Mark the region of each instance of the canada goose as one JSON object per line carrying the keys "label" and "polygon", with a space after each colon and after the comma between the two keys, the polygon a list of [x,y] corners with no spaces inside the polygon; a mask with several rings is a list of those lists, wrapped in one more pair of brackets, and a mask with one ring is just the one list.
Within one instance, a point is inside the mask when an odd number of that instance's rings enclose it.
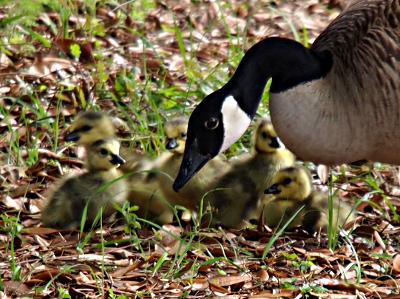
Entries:
{"label": "canada goose", "polygon": [[181,168],[173,186],[177,192],[207,161],[233,144],[245,131],[256,111],[268,79],[272,78],[269,103],[272,122],[283,143],[300,159],[328,165],[351,162],[364,159],[396,164],[400,164],[400,54],[400,0],[361,0],[355,1],[333,21],[315,41],[311,50],[292,40],[276,37],[268,38],[254,45],[244,56],[232,78],[220,89],[207,96],[193,112],[190,118],[185,152]]}
{"label": "canada goose", "polygon": [[209,193],[205,199],[215,211],[212,220],[212,224],[220,224],[227,227],[242,228],[248,225],[248,221],[254,218],[259,218],[261,206],[261,199],[264,195],[265,186],[272,185],[272,179],[276,172],[283,168],[289,167],[295,163],[295,156],[288,150],[284,146],[280,141],[269,119],[263,118],[258,122],[253,135],[254,149],[254,153],[250,155],[245,155],[243,158],[231,163],[231,169],[213,185],[214,189],[219,188],[223,188]]}
{"label": "canada goose", "polygon": [[[146,210],[152,215],[158,215],[156,221],[163,224],[171,222],[173,218],[172,206],[179,205],[183,206],[192,212],[196,211],[203,196],[208,190],[209,185],[220,175],[222,175],[227,168],[226,164],[218,157],[215,158],[204,168],[178,193],[174,192],[171,186],[173,179],[178,173],[185,146],[187,130],[188,120],[187,116],[177,116],[167,121],[164,125],[164,129],[166,136],[166,144],[165,146],[168,151],[162,154],[152,162],[151,168],[149,168],[152,172],[148,173],[142,181],[137,181],[131,183],[132,192],[130,199],[131,203],[139,206],[139,212]],[[143,189],[153,192],[143,192]]]}
{"label": "canada goose", "polygon": [[[313,189],[310,175],[308,171],[304,166],[296,165],[291,167],[280,170],[273,178],[273,185],[264,191],[267,194],[275,194],[274,200],[268,200],[264,209],[264,213],[265,219],[268,225],[273,226],[284,225],[297,211],[301,210],[290,224],[292,226],[301,224],[303,228],[311,234],[320,230],[326,231],[329,223],[328,220],[329,211],[328,200],[328,194]],[[340,227],[348,221],[354,219],[354,215],[349,205],[334,198],[333,205],[332,221],[333,225]]]}
{"label": "canada goose", "polygon": [[119,142],[115,139],[102,139],[95,142],[87,148],[88,150],[85,164],[87,171],[83,174],[67,177],[49,198],[48,202],[42,213],[42,220],[45,226],[63,229],[75,229],[79,227],[85,206],[88,204],[85,227],[90,228],[98,213],[103,209],[103,218],[109,217],[115,210],[113,203],[122,205],[127,196],[127,186],[125,181],[121,179],[116,181],[122,174],[117,168],[125,162],[119,155]]}

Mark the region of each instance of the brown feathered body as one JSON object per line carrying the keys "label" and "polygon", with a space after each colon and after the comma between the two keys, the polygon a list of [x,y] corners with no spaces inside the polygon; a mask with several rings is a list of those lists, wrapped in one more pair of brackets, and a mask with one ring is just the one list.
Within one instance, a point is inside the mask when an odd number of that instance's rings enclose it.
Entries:
{"label": "brown feathered body", "polygon": [[[314,42],[312,49],[317,51],[331,53],[333,61],[333,67],[325,77],[305,83],[279,93],[271,93],[269,102],[272,121],[284,144],[301,159],[329,165],[352,162],[365,159],[389,163],[400,164],[400,82],[400,0],[363,0],[353,2],[351,6],[336,18]],[[297,63],[289,60],[288,64],[295,70]]]}

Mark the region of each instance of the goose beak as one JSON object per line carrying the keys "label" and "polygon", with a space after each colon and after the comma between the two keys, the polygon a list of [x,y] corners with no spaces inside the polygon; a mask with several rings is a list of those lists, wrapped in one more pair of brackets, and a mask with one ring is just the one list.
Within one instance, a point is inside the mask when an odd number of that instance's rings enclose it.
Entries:
{"label": "goose beak", "polygon": [[264,194],[279,194],[280,192],[280,190],[278,188],[279,185],[278,184],[274,184],[264,191]]}
{"label": "goose beak", "polygon": [[112,154],[112,156],[111,154],[112,158],[110,162],[112,163],[110,164],[116,165],[120,165],[125,164],[126,161],[120,156],[118,155]]}
{"label": "goose beak", "polygon": [[197,139],[193,139],[195,140],[190,144],[186,144],[185,152],[182,161],[180,169],[178,174],[174,182],[173,187],[173,191],[178,192],[208,161],[212,159],[212,155],[204,155],[198,152]]}
{"label": "goose beak", "polygon": [[78,141],[80,137],[79,136],[79,132],[77,131],[73,131],[69,133],[64,137],[64,140],[69,142],[70,141]]}

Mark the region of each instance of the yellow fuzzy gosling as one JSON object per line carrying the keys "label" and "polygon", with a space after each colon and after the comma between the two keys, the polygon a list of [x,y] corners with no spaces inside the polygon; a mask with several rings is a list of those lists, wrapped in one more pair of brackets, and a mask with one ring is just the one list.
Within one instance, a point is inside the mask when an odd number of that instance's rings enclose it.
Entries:
{"label": "yellow fuzzy gosling", "polygon": [[79,113],[70,127],[70,132],[64,137],[65,141],[73,141],[83,146],[88,146],[99,139],[112,138],[116,138],[115,127],[110,117],[105,113],[97,111],[93,111],[89,110],[84,112]]}
{"label": "yellow fuzzy gosling", "polygon": [[[160,188],[158,182],[151,181],[152,173],[140,172],[154,169],[154,159],[146,155],[142,155],[124,150],[121,155],[127,162],[118,169],[124,174],[130,173],[131,175],[126,179],[129,191],[128,198],[131,204],[139,206],[139,210],[136,212],[139,217],[151,220],[155,220],[161,224],[169,222],[172,217],[172,210],[163,204],[159,194],[155,193]],[[94,140],[106,138],[116,138],[115,127],[111,118],[108,114],[98,111],[87,111],[79,113],[70,127],[70,131],[65,137],[65,141],[73,141],[87,148]],[[162,213],[171,215],[171,217],[166,217],[161,216]]]}
{"label": "yellow fuzzy gosling", "polygon": [[[139,206],[138,215],[155,221],[161,224],[169,223],[173,221],[174,214],[172,208],[173,204],[170,198],[168,198],[168,192],[163,192],[163,189],[167,190],[169,186],[172,189],[170,181],[169,177],[173,172],[177,173],[180,161],[174,161],[176,156],[175,153],[182,151],[178,156],[182,154],[185,146],[186,132],[188,119],[184,116],[180,117],[176,117],[166,122],[164,126],[164,130],[166,135],[166,147],[167,151],[147,165],[146,169],[152,171],[143,175],[141,180],[129,180],[129,184],[132,191],[130,197],[131,204]],[[174,196],[179,196],[175,192]],[[177,170],[170,169],[175,167]]]}
{"label": "yellow fuzzy gosling", "polygon": [[284,146],[280,141],[269,119],[263,117],[256,126],[253,137],[254,147],[254,153],[245,156],[232,164],[229,171],[219,180],[213,185],[214,189],[219,188],[223,188],[223,190],[217,190],[210,193],[206,199],[215,210],[212,221],[213,224],[220,224],[227,227],[240,228],[246,227],[250,219],[258,219],[260,215],[261,205],[261,201],[266,186],[270,186],[273,176],[281,169],[295,164],[295,156],[288,150]]}
{"label": "yellow fuzzy gosling", "polygon": [[[269,188],[265,190],[265,194],[272,194],[276,197],[267,203],[264,209],[265,221],[271,226],[283,225],[300,209],[302,209],[289,226],[293,226],[301,224],[303,228],[311,234],[320,230],[326,231],[329,223],[328,220],[329,211],[328,202],[328,194],[313,189],[312,184],[311,177],[308,171],[304,166],[296,165],[279,171],[273,178],[273,183]],[[337,228],[354,218],[354,214],[351,210],[351,207],[346,203],[334,198],[333,205],[333,215],[332,222]]]}
{"label": "yellow fuzzy gosling", "polygon": [[[79,113],[76,117],[70,127],[70,132],[64,136],[65,141],[73,141],[82,146],[86,147],[90,145],[96,140],[110,138],[116,138],[116,129],[112,119],[109,115],[100,111],[89,110]],[[146,168],[151,159],[149,156],[131,152],[121,149],[120,154],[127,162],[123,165],[122,164],[120,170],[125,173],[131,172]]]}
{"label": "yellow fuzzy gosling", "polygon": [[125,180],[120,180],[112,182],[123,174],[117,169],[119,165],[125,163],[124,159],[119,156],[119,142],[115,139],[101,139],[93,143],[87,147],[87,154],[85,165],[87,172],[79,175],[70,176],[61,181],[60,185],[49,198],[47,203],[42,212],[42,221],[45,226],[63,229],[75,229],[79,227],[85,206],[87,205],[87,211],[85,227],[90,228],[98,214],[103,208],[103,213],[102,218],[105,219],[115,212],[114,203],[121,205],[127,198],[127,186]]}

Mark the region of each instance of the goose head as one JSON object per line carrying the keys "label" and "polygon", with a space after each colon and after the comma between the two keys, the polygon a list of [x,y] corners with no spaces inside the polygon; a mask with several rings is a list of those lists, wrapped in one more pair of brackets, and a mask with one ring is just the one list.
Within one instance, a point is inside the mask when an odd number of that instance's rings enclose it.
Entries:
{"label": "goose head", "polygon": [[296,165],[291,167],[283,169],[276,173],[273,179],[273,184],[269,188],[264,191],[265,194],[274,194],[276,198],[281,199],[295,200],[301,201],[307,198],[311,194],[312,190],[312,186],[311,179],[310,175],[308,171],[304,166]]}
{"label": "goose head", "polygon": [[107,138],[113,138],[116,136],[115,131],[115,127],[110,117],[106,114],[102,112],[96,111],[86,111],[78,114],[70,128],[70,132],[64,137],[65,141],[72,141],[76,142],[81,145],[87,146],[91,144],[97,140]]}
{"label": "goose head", "polygon": [[88,148],[86,163],[89,170],[108,170],[116,168],[125,163],[125,161],[119,154],[120,146],[119,142],[115,139],[100,139],[91,144]]}
{"label": "goose head", "polygon": [[220,90],[208,96],[199,104],[193,112],[189,120],[185,151],[179,173],[173,185],[174,190],[177,191],[210,160],[226,149],[236,141],[245,132],[251,121],[252,116],[246,113],[238,104],[233,95],[228,95],[224,92]]}
{"label": "goose head", "polygon": [[185,145],[187,136],[188,120],[187,116],[178,116],[180,117],[175,117],[168,121],[164,125],[164,129],[166,136],[166,146],[165,144],[166,149],[174,153],[181,155],[184,153]]}

